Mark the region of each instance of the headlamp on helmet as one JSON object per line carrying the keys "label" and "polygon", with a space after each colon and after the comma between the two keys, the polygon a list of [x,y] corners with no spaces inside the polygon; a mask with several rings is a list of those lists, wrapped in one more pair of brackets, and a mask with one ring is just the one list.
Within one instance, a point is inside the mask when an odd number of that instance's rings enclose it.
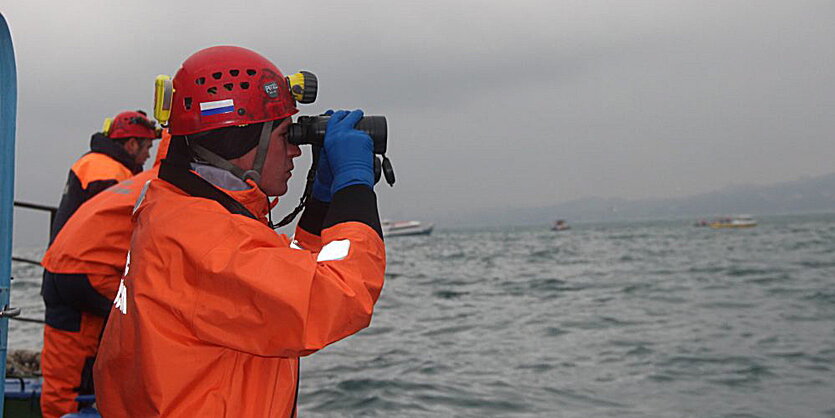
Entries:
{"label": "headlamp on helmet", "polygon": [[255,52],[244,48],[228,46],[219,46],[205,49],[189,57],[183,64],[173,79],[166,75],[158,75],[155,81],[154,106],[154,118],[169,129],[172,135],[188,135],[231,126],[240,126],[283,119],[297,113],[296,103],[309,104],[316,100],[318,81],[314,74],[304,71],[284,77],[278,68],[268,60]]}
{"label": "headlamp on helmet", "polygon": [[[288,85],[288,89],[291,93],[295,101],[302,104],[310,104],[316,101],[318,89],[318,78],[312,73],[305,70],[285,77]],[[154,109],[154,118],[163,126],[167,126],[170,119],[173,95],[174,91],[171,77],[167,75],[158,75],[155,80]]]}

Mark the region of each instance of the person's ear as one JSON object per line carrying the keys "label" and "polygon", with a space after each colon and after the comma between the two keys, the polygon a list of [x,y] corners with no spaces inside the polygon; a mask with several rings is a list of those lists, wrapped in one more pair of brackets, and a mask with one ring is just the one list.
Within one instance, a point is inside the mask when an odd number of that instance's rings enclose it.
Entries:
{"label": "person's ear", "polygon": [[130,138],[125,141],[124,146],[125,150],[130,154],[134,154],[138,151],[139,145],[138,140],[135,138]]}

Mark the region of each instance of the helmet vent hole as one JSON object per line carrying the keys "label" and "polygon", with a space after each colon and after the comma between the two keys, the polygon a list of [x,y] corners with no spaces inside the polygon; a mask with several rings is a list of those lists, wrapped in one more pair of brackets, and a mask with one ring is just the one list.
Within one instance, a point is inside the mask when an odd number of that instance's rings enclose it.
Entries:
{"label": "helmet vent hole", "polygon": [[192,106],[192,99],[191,97],[188,97],[184,98],[184,106],[186,110],[190,110]]}
{"label": "helmet vent hole", "polygon": [[235,69],[234,70],[230,70],[229,72],[231,76],[235,77],[239,75],[239,70]]}
{"label": "helmet vent hole", "polygon": [[211,87],[207,89],[207,91],[208,93],[213,95],[217,93],[217,87]]}
{"label": "helmet vent hole", "polygon": [[234,84],[232,83],[227,83],[222,86],[228,91],[232,91]]}
{"label": "helmet vent hole", "polygon": [[247,69],[246,71],[249,76],[253,76],[257,73],[256,70],[252,69]]}
{"label": "helmet vent hole", "polygon": [[249,82],[241,82],[240,85],[241,89],[243,89],[245,90],[249,88],[250,84]]}
{"label": "helmet vent hole", "polygon": [[205,77],[199,77],[201,78],[197,78],[195,81],[197,85],[201,85],[205,84]]}
{"label": "helmet vent hole", "polygon": [[217,80],[218,78],[219,80],[222,76],[222,72],[216,72],[212,74],[212,77]]}

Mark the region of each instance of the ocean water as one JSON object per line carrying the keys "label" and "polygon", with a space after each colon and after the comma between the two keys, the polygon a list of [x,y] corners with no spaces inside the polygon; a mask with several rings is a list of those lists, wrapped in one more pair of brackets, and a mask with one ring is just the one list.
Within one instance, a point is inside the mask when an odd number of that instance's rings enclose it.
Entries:
{"label": "ocean water", "polygon": [[[387,239],[387,280],[370,328],[301,360],[300,416],[406,416],[687,417],[835,417],[835,214],[761,218],[759,227],[743,230],[715,230],[693,227],[684,222],[653,222],[574,225],[571,231],[556,232],[540,227],[437,231],[430,237],[400,237]],[[43,316],[38,294],[40,269],[14,263],[13,304],[24,308],[24,316]],[[38,325],[12,322],[10,348],[38,348],[41,338]]]}

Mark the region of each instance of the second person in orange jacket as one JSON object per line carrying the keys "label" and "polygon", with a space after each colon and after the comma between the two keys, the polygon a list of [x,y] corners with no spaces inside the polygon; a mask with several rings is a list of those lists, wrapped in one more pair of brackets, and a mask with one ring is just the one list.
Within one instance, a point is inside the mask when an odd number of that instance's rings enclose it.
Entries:
{"label": "second person in orange jacket", "polygon": [[284,417],[296,415],[299,359],[367,327],[384,281],[385,253],[373,185],[373,148],[370,136],[353,128],[363,113],[338,111],[331,117],[314,186],[314,197],[304,210],[294,242],[269,227],[270,196],[284,195],[299,148],[286,142],[290,117],[297,112],[285,78],[275,65],[251,50],[235,47],[212,47],[188,57],[174,78],[170,130],[173,139],[158,179],[150,181],[136,208],[128,262],[104,334],[95,368],[97,406],[104,417]]}
{"label": "second person in orange jacket", "polygon": [[[140,187],[129,183],[143,181],[155,174],[146,172],[128,180],[141,171],[153,140],[159,136],[154,125],[142,111],[126,111],[107,121],[102,132],[94,134],[91,140],[90,151],[73,164],[52,227],[49,247],[42,264],[44,268],[42,292],[46,307],[43,349],[41,363],[44,379],[41,400],[42,413],[46,418],[57,417],[78,410],[79,406],[75,399],[80,394],[93,394],[92,367],[99,337],[123,267],[128,241],[119,241],[129,236],[129,209],[123,216],[120,207],[127,202],[131,208]],[[105,197],[92,209],[85,206],[103,193]],[[110,188],[122,181],[118,189]],[[80,215],[84,220],[74,221]]]}

